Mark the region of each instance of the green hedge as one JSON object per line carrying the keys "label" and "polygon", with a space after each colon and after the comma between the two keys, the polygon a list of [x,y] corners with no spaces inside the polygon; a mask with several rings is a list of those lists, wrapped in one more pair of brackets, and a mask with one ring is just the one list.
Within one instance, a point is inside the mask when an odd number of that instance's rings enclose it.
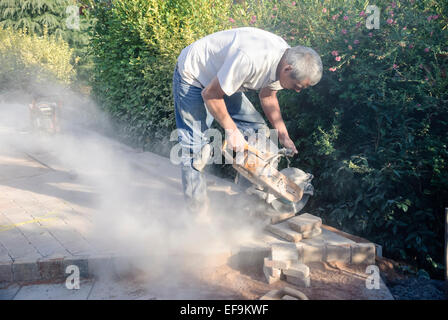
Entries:
{"label": "green hedge", "polygon": [[206,34],[231,27],[252,25],[275,32],[293,45],[301,44],[313,47],[321,54],[325,70],[321,83],[301,93],[281,92],[279,97],[288,131],[300,150],[293,165],[315,174],[316,193],[307,209],[322,216],[326,223],[382,244],[386,256],[402,259],[437,274],[442,270],[443,208],[448,205],[447,136],[446,132],[448,117],[446,68],[447,64],[447,5],[433,0],[387,2],[380,0],[375,3],[381,10],[379,30],[366,29],[364,12],[369,2],[360,0],[244,1],[234,5],[229,1],[197,1],[165,0],[142,1],[121,0],[95,8],[95,15],[98,19],[92,44],[95,53],[96,71],[93,87],[98,100],[123,126],[125,136],[136,137],[139,143],[152,147],[162,141],[167,147],[156,151],[167,153],[169,133],[175,126],[171,94],[171,80],[175,59],[183,47]]}
{"label": "green hedge", "polygon": [[[230,1],[217,1],[211,6],[210,1],[202,0],[120,0],[94,7],[93,12],[98,20],[91,43],[96,69],[93,85],[93,92],[100,104],[118,120],[123,137],[136,138],[137,142],[153,150],[161,151],[161,147],[167,145],[170,131],[174,129],[173,104],[171,90],[172,77],[176,59],[182,49],[192,42],[210,33],[216,32],[225,24],[222,18],[230,5]],[[169,153],[168,145],[164,150],[165,154]]]}

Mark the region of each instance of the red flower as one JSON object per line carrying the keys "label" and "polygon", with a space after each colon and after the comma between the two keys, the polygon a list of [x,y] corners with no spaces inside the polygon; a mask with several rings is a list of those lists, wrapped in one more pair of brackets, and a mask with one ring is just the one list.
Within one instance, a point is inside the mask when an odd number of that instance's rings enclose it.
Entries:
{"label": "red flower", "polygon": [[338,51],[335,50],[330,53],[334,56],[338,56]]}
{"label": "red flower", "polygon": [[336,71],[336,68],[334,67],[330,68],[329,67],[329,71],[333,72]]}

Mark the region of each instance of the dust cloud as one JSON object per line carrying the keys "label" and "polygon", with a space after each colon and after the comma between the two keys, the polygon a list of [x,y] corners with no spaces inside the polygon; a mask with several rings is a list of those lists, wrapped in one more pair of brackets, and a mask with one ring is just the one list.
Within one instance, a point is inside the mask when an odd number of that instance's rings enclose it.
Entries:
{"label": "dust cloud", "polygon": [[[88,234],[88,240],[95,254],[101,255],[110,253],[123,257],[122,271],[137,270],[152,279],[164,279],[171,283],[184,280],[178,278],[184,271],[197,274],[206,261],[252,240],[261,228],[248,213],[253,205],[243,195],[226,193],[226,186],[215,185],[215,192],[210,192],[212,221],[208,224],[198,224],[186,209],[181,188],[180,168],[172,165],[168,159],[133,150],[111,139],[117,130],[105,113],[86,97],[56,85],[35,88],[33,92],[17,92],[0,95],[0,152],[4,153],[13,150],[34,154],[50,153],[54,160],[49,166],[71,178],[70,183],[83,186],[91,192],[90,201],[82,201],[73,195],[73,202],[79,202],[88,214],[84,217],[93,222]],[[37,132],[31,128],[29,105],[36,95],[48,99],[60,99],[62,106],[60,116],[61,132],[54,134]]]}

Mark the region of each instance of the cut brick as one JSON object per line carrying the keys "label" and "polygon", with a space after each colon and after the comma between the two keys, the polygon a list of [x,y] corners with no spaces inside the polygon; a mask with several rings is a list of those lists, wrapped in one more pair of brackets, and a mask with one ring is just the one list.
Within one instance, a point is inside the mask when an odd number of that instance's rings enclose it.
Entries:
{"label": "cut brick", "polygon": [[321,234],[322,233],[322,229],[320,228],[315,228],[311,230],[303,232],[302,235],[303,239],[307,239],[312,238]]}
{"label": "cut brick", "polygon": [[12,261],[8,262],[0,262],[0,283],[3,282],[12,282],[13,280],[12,265]]}
{"label": "cut brick", "polygon": [[265,274],[266,280],[266,281],[268,284],[272,284],[279,281],[281,279],[279,278],[270,276]]}
{"label": "cut brick", "polygon": [[289,243],[275,243],[277,244],[272,244],[271,249],[271,256],[272,260],[290,262],[298,260],[298,250],[295,244]]}
{"label": "cut brick", "polygon": [[28,281],[41,280],[41,275],[36,261],[27,261],[15,260],[12,266],[13,277],[13,281]]}
{"label": "cut brick", "polygon": [[312,215],[308,213],[304,213],[304,214],[299,215],[288,220],[288,224],[290,228],[300,233],[306,232],[316,228],[320,228],[322,224],[322,222],[321,218]]}
{"label": "cut brick", "polygon": [[348,244],[332,245],[334,244],[326,244],[326,259],[324,259],[328,262],[332,262],[336,261],[349,264],[351,260],[351,252],[350,245]]}
{"label": "cut brick", "polygon": [[268,275],[272,277],[280,278],[281,274],[281,270],[277,268],[267,267],[269,266],[263,266],[263,270],[265,275]]}
{"label": "cut brick", "polygon": [[310,287],[310,277],[302,278],[286,275],[286,282],[293,284],[297,286],[304,287]]}
{"label": "cut brick", "polygon": [[375,245],[372,243],[356,243],[351,245],[351,263],[356,264],[374,264],[375,262]]}
{"label": "cut brick", "polygon": [[274,276],[275,272],[273,268],[264,267],[263,265],[263,272],[265,276],[267,283],[270,284],[274,283],[280,280],[280,277],[281,273],[282,272],[278,273],[278,276]]}
{"label": "cut brick", "polygon": [[283,288],[283,293],[302,300],[309,300],[307,296],[302,292],[296,289],[287,286]]}
{"label": "cut brick", "polygon": [[301,243],[297,243],[296,246],[298,254],[298,258],[297,262],[300,263],[304,263],[303,260],[303,245],[305,244]]}
{"label": "cut brick", "polygon": [[272,260],[268,258],[264,258],[264,266],[267,267],[277,269],[285,269],[289,268],[290,264],[290,261],[284,261]]}
{"label": "cut brick", "polygon": [[324,244],[318,245],[314,245],[302,244],[303,252],[303,263],[308,264],[306,263],[313,262],[319,262],[324,261],[325,257],[325,246]]}
{"label": "cut brick", "polygon": [[302,240],[302,234],[290,229],[288,226],[287,222],[283,222],[275,225],[268,225],[266,226],[266,230],[290,242],[298,242]]}
{"label": "cut brick", "polygon": [[280,299],[285,300],[300,300],[297,298],[289,295],[285,295]]}
{"label": "cut brick", "polygon": [[283,272],[286,276],[290,276],[304,279],[304,278],[309,277],[310,273],[309,267],[307,265],[300,263],[296,262],[291,264],[290,268],[283,270]]}

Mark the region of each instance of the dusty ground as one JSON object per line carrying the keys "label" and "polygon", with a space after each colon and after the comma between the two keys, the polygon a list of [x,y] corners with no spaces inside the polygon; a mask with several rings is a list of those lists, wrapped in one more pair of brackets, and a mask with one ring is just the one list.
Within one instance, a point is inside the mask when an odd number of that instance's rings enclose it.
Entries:
{"label": "dusty ground", "polygon": [[253,300],[258,299],[270,290],[282,288],[286,286],[294,287],[300,290],[313,300],[346,300],[385,299],[390,298],[385,290],[366,290],[365,281],[367,276],[364,265],[350,266],[334,263],[309,263],[311,274],[311,288],[296,287],[282,280],[270,285],[265,282],[263,272],[257,268],[238,270],[228,265],[218,267],[181,272],[177,269],[174,273],[166,272],[171,275],[169,281],[164,277],[146,275],[141,273],[137,278],[133,275],[128,276],[127,280],[135,283],[146,284],[153,289],[157,288],[156,299],[246,299]]}
{"label": "dusty ground", "polygon": [[256,300],[269,291],[275,289],[280,289],[286,286],[294,287],[306,294],[310,300],[349,300],[388,299],[392,297],[384,287],[385,283],[395,299],[435,299],[442,300],[446,298],[442,281],[408,278],[396,271],[396,262],[385,258],[377,259],[376,263],[385,282],[381,283],[381,290],[366,290],[366,265],[345,265],[341,263],[310,263],[311,279],[311,288],[296,287],[282,280],[270,285],[266,283],[261,269],[256,266],[240,269],[231,264],[223,264],[218,267],[212,266],[200,268],[196,258],[183,257],[178,259],[170,259],[170,263],[163,263],[163,270],[158,269],[150,263],[145,264],[144,268],[137,270],[133,268],[122,270],[119,277],[108,275],[106,270],[100,272],[98,277],[83,282],[84,294],[69,296],[63,286],[63,280],[48,282],[31,282],[17,284],[22,287],[17,297],[21,298],[40,299],[64,298],[95,299],[188,299],[199,300],[203,299],[212,300],[218,299],[229,300],[241,299]]}

